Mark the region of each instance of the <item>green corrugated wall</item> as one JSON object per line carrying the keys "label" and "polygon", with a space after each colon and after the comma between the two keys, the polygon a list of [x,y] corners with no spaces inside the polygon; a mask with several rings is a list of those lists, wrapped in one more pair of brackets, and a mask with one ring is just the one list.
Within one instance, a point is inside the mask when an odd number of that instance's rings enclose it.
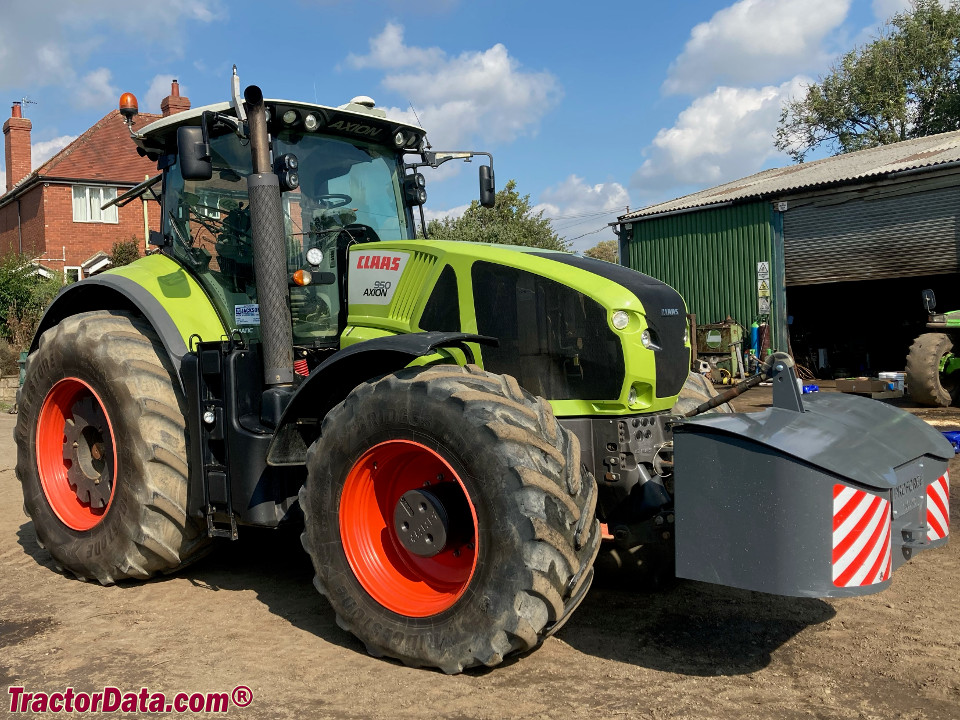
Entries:
{"label": "green corrugated wall", "polygon": [[630,267],[668,283],[683,296],[689,312],[696,314],[698,324],[722,322],[728,314],[746,328],[756,319],[758,310],[757,283],[757,263],[761,261],[771,262],[772,271],[773,215],[769,202],[758,202],[679,214],[635,222],[626,260]]}

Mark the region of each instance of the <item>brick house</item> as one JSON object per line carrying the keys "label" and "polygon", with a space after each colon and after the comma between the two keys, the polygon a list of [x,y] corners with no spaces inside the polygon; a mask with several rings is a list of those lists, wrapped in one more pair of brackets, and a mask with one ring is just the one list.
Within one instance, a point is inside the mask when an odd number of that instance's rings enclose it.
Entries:
{"label": "brick house", "polygon": [[[80,136],[35,170],[31,171],[31,121],[22,117],[21,103],[14,102],[10,118],[3,125],[6,174],[6,188],[0,199],[0,256],[16,253],[27,255],[43,267],[64,272],[69,280],[81,278],[109,268],[108,255],[115,241],[137,238],[143,255],[150,230],[159,230],[159,206],[146,196],[120,207],[114,206],[101,211],[102,205],[157,173],[155,163],[138,155],[119,110],[113,110]],[[190,108],[189,98],[180,97],[178,83],[174,79],[170,95],[161,102],[162,115],[167,116]],[[138,130],[161,116],[144,113],[134,119]]]}

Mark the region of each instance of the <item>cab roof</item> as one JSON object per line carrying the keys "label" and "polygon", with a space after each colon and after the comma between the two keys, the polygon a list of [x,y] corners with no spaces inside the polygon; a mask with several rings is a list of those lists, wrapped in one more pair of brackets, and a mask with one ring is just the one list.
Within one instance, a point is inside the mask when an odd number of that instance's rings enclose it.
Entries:
{"label": "cab roof", "polygon": [[[304,117],[313,113],[320,122],[316,132],[330,132],[390,144],[395,133],[402,130],[409,136],[416,138],[415,147],[412,142],[407,144],[408,150],[415,150],[425,134],[423,128],[395,118],[388,117],[385,111],[374,106],[369,98],[359,97],[337,108],[307,102],[278,99],[265,99],[264,103],[271,112],[271,123],[275,122],[289,110],[297,111],[297,119],[292,126],[301,125]],[[135,138],[136,144],[148,153],[161,152],[181,125],[200,125],[202,114],[207,111],[236,116],[234,106],[227,101],[193,108],[157,120],[139,130],[141,137]]]}

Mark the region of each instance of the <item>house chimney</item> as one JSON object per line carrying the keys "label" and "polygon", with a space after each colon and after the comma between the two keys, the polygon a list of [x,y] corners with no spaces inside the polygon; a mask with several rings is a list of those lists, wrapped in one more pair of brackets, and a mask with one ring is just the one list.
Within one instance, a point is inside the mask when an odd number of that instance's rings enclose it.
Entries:
{"label": "house chimney", "polygon": [[31,133],[32,125],[31,121],[22,117],[22,108],[20,102],[14,102],[12,107],[11,116],[4,124],[2,129],[4,134],[6,177],[6,191],[10,191],[16,184],[31,172]]}
{"label": "house chimney", "polygon": [[162,116],[166,117],[179,112],[189,110],[191,106],[188,98],[180,96],[179,82],[175,78],[171,85],[171,94],[163,99],[161,103]]}

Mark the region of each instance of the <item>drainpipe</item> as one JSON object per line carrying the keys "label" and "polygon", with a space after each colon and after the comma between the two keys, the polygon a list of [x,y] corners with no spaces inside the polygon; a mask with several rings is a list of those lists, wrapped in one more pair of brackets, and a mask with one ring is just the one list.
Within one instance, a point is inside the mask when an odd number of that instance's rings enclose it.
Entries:
{"label": "drainpipe", "polygon": [[[148,202],[146,194],[145,192],[142,196],[143,221],[144,225],[144,255],[149,251],[149,235]],[[146,174],[144,179],[145,181],[150,179],[150,175]]]}

